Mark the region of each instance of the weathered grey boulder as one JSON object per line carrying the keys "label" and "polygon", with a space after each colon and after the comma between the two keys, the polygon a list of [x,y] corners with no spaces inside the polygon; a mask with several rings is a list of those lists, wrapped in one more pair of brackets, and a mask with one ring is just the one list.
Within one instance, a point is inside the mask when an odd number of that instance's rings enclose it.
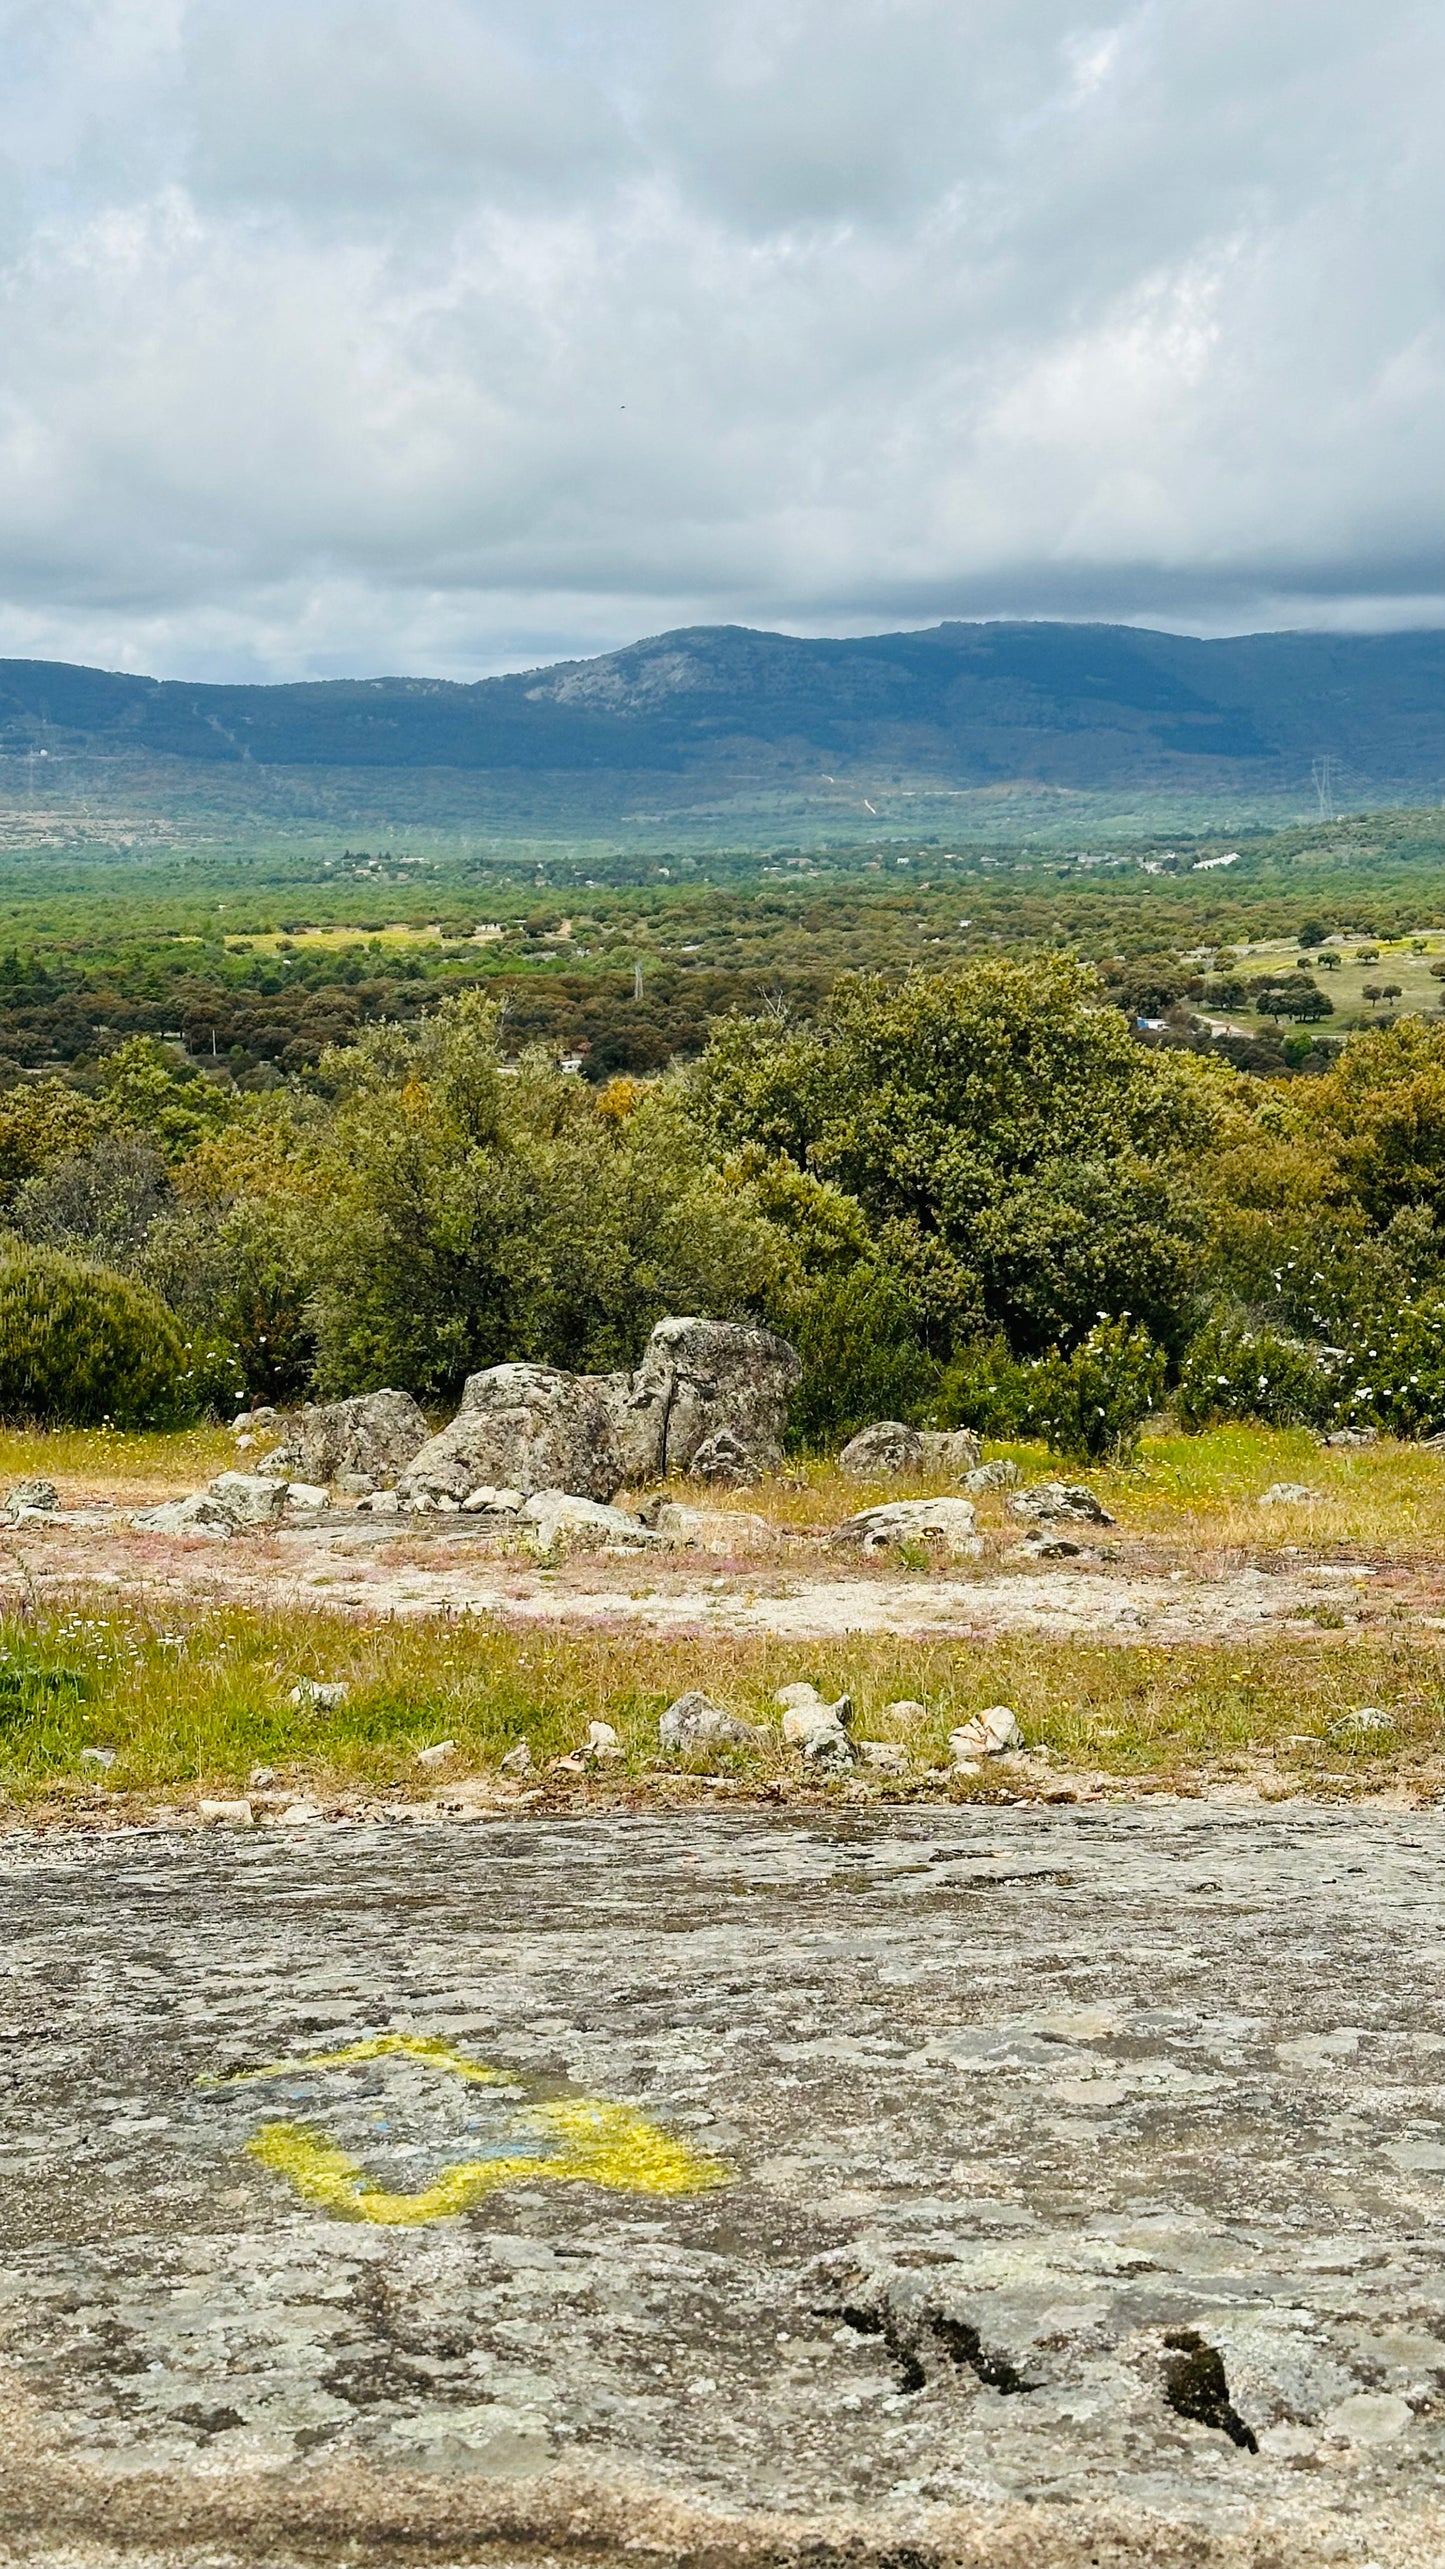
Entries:
{"label": "weathered grey boulder", "polygon": [[767,1331],[724,1322],[671,1317],[656,1325],[636,1373],[581,1377],[538,1366],[510,1363],[469,1377],[458,1418],[414,1453],[397,1485],[409,1501],[464,1503],[481,1486],[512,1488],[526,1497],[550,1489],[605,1502],[621,1487],[686,1472],[736,1486],[778,1467],[789,1395],[802,1370],[794,1351]]}
{"label": "weathered grey boulder", "polygon": [[960,1478],[979,1464],[980,1442],[971,1430],[919,1430],[897,1421],[882,1421],[864,1429],[847,1444],[838,1457],[840,1468],[851,1477],[864,1480],[896,1476],[937,1474]]}
{"label": "weathered grey boulder", "polygon": [[852,1699],[846,1695],[829,1704],[810,1683],[797,1683],[780,1689],[775,1700],[783,1707],[782,1731],[785,1744],[796,1749],[808,1764],[839,1771],[853,1767],[859,1754],[850,1736],[855,1715]]}
{"label": "weathered grey boulder", "polygon": [[768,1331],[735,1323],[691,1318],[667,1318],[654,1328],[638,1371],[631,1378],[611,1377],[609,1398],[629,1478],[655,1478],[690,1473],[735,1481],[760,1477],[780,1467],[788,1400],[803,1370],[794,1349]]}
{"label": "weathered grey boulder", "polygon": [[1307,1485],[1281,1482],[1273,1485],[1262,1494],[1258,1502],[1259,1506],[1292,1505],[1302,1505],[1319,1500],[1324,1495],[1321,1491]]}
{"label": "weathered grey boulder", "polygon": [[60,1511],[60,1497],[55,1485],[47,1479],[37,1477],[21,1480],[9,1490],[4,1501],[4,1509],[7,1514],[46,1514]]}
{"label": "weathered grey boulder", "polygon": [[861,1430],[844,1447],[838,1457],[839,1468],[850,1477],[862,1480],[920,1472],[923,1467],[923,1438],[918,1430],[898,1421],[880,1421]]}
{"label": "weathered grey boulder", "polygon": [[619,1545],[639,1549],[660,1546],[663,1541],[635,1516],[605,1504],[562,1491],[542,1491],[527,1499],[517,1514],[516,1525],[543,1549],[552,1549],[561,1538],[573,1550],[598,1550]]}
{"label": "weathered grey boulder", "polygon": [[869,1551],[908,1539],[941,1544],[952,1553],[976,1556],[984,1549],[976,1531],[976,1513],[970,1501],[945,1497],[929,1500],[897,1501],[862,1511],[839,1526],[832,1537],[834,1544]]}
{"label": "weathered grey boulder", "polygon": [[482,1486],[518,1492],[524,1499],[544,1491],[607,1502],[626,1478],[601,1377],[581,1377],[529,1364],[502,1364],[469,1377],[458,1417],[413,1453],[397,1485],[406,1499],[451,1500],[461,1507]]}
{"label": "weathered grey boulder", "polygon": [[228,1471],[213,1480],[205,1494],[220,1504],[238,1527],[250,1527],[273,1523],[280,1519],[288,1503],[289,1483],[277,1481],[268,1475]]}
{"label": "weathered grey boulder", "polygon": [[1017,1519],[1030,1524],[1078,1522],[1112,1525],[1115,1521],[1107,1512],[1094,1492],[1083,1485],[1071,1485],[1055,1482],[1035,1486],[1015,1494],[1008,1501],[1009,1510]]}
{"label": "weathered grey boulder", "polygon": [[283,1442],[263,1458],[262,1470],[270,1477],[316,1485],[339,1483],[354,1496],[393,1486],[427,1442],[429,1432],[424,1415],[409,1394],[393,1390],[384,1390],[350,1399],[305,1407],[287,1421]]}
{"label": "weathered grey boulder", "polygon": [[664,1750],[683,1753],[716,1746],[755,1744],[762,1734],[715,1703],[699,1690],[690,1690],[669,1706],[659,1720],[659,1744]]}
{"label": "weathered grey boulder", "polygon": [[1002,1490],[1016,1488],[1021,1484],[1022,1474],[1018,1465],[1009,1459],[999,1458],[971,1469],[964,1475],[962,1487],[972,1495],[985,1495]]}
{"label": "weathered grey boulder", "polygon": [[921,1430],[924,1468],[928,1473],[945,1474],[960,1479],[979,1464],[981,1448],[978,1436],[972,1430],[959,1429],[951,1431]]}

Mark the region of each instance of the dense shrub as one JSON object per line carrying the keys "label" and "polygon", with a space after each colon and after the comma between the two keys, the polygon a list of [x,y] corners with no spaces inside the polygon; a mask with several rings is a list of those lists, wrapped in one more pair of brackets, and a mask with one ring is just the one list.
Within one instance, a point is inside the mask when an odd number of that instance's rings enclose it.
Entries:
{"label": "dense shrub", "polygon": [[1192,1340],[1181,1366],[1177,1402],[1181,1422],[1191,1431],[1221,1420],[1256,1419],[1272,1425],[1319,1424],[1333,1413],[1336,1397],[1333,1359],[1323,1351],[1268,1327],[1253,1327],[1238,1317],[1218,1315]]}
{"label": "dense shrub", "polygon": [[971,1427],[997,1438],[1039,1438],[1060,1454],[1079,1459],[1124,1459],[1134,1450],[1144,1420],[1161,1405],[1168,1361],[1149,1333],[1126,1316],[1117,1321],[1100,1320],[1073,1351],[1055,1350],[1042,1358],[1020,1363],[1000,1336],[965,1350],[945,1372],[936,1412],[942,1424]]}
{"label": "dense shrub", "polygon": [[1055,1452],[1078,1459],[1124,1459],[1135,1450],[1144,1420],[1158,1408],[1164,1394],[1166,1357],[1144,1328],[1130,1324],[1127,1314],[1117,1321],[1102,1320],[1071,1353],[1055,1352],[1025,1369],[1021,1422],[1023,1433],[1041,1436]]}
{"label": "dense shrub", "polygon": [[920,1346],[908,1303],[886,1272],[867,1272],[824,1281],[792,1308],[787,1332],[803,1361],[804,1373],[790,1407],[790,1443],[813,1449],[839,1445],[867,1424],[886,1418],[914,1419],[929,1411],[941,1371]]}
{"label": "dense shrub", "polygon": [[0,1251],[0,1417],[48,1424],[88,1425],[107,1419],[125,1425],[164,1423],[193,1414],[198,1404],[187,1378],[186,1348],[176,1318],[157,1297],[114,1272],[50,1250],[16,1246]]}

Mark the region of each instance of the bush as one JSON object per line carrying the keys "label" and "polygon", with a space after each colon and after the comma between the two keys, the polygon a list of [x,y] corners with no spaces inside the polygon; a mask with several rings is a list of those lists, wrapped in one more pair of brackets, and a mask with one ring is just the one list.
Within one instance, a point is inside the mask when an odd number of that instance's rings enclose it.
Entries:
{"label": "bush", "polygon": [[805,1371],[790,1406],[789,1444],[818,1450],[837,1446],[865,1426],[884,1418],[914,1419],[928,1404],[937,1387],[939,1370],[920,1345],[908,1301],[889,1274],[861,1269],[848,1276],[823,1280],[786,1318],[786,1331],[802,1359]]}
{"label": "bush", "polygon": [[1161,1403],[1168,1360],[1146,1330],[1124,1317],[1100,1321],[1071,1353],[1057,1351],[1031,1362],[1017,1362],[1000,1336],[963,1351],[947,1369],[936,1408],[941,1423],[968,1427],[997,1438],[1040,1438],[1058,1453],[1082,1459],[1124,1458],[1135,1448],[1143,1421]]}
{"label": "bush", "polygon": [[1386,1325],[1360,1329],[1332,1363],[1331,1420],[1350,1425],[1371,1425],[1404,1438],[1417,1437],[1445,1430],[1445,1297],[1427,1296],[1397,1311]]}
{"label": "bush", "polygon": [[186,1380],[187,1354],[176,1320],[159,1299],[115,1272],[49,1250],[16,1248],[0,1252],[0,1416],[47,1425],[90,1425],[109,1419],[119,1425],[167,1423],[193,1413],[196,1405]]}
{"label": "bush", "polygon": [[1178,1406],[1181,1422],[1190,1432],[1222,1420],[1256,1419],[1269,1425],[1320,1424],[1332,1415],[1335,1397],[1333,1361],[1325,1352],[1275,1330],[1252,1327],[1240,1319],[1220,1314],[1203,1328],[1188,1347],[1180,1372]]}
{"label": "bush", "polygon": [[1071,1355],[1056,1352],[1025,1369],[1020,1432],[1041,1436],[1056,1453],[1085,1460],[1124,1459],[1135,1449],[1144,1419],[1156,1409],[1163,1395],[1166,1367],[1165,1355],[1145,1331],[1124,1317],[1100,1321]]}

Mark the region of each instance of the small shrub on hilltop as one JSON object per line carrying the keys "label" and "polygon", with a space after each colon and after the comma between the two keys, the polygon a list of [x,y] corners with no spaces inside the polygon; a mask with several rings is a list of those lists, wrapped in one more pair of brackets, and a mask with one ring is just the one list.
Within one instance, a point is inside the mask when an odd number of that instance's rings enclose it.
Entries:
{"label": "small shrub on hilltop", "polygon": [[0,1251],[0,1417],[49,1425],[91,1425],[108,1419],[125,1426],[168,1423],[193,1415],[200,1405],[187,1378],[188,1355],[178,1322],[157,1297],[111,1271],[51,1251],[16,1247]]}

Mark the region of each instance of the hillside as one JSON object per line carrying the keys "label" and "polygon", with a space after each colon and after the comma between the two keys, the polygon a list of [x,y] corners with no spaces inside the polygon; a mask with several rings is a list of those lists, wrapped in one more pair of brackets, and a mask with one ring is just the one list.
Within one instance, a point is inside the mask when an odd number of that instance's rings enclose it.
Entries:
{"label": "hillside", "polygon": [[925,632],[815,641],[727,627],[675,631],[600,658],[466,684],[401,677],[262,686],[161,681],[50,662],[0,660],[0,761],[34,780],[40,754],[122,775],[163,764],[198,781],[206,771],[427,771],[519,782],[539,809],[555,794],[623,807],[640,790],[677,808],[766,790],[826,794],[835,785],[980,791],[1024,782],[1075,791],[1267,797],[1309,794],[1312,763],[1330,757],[1336,793],[1352,803],[1434,799],[1445,791],[1445,632],[1369,636],[1276,634],[1207,641],[1125,627],[955,622]]}

